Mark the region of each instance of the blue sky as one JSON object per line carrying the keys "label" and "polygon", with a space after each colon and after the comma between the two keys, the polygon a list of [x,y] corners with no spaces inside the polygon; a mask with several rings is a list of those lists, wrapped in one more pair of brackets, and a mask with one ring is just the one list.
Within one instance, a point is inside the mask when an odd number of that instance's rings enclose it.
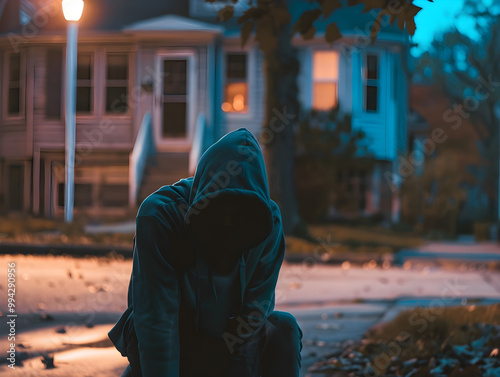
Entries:
{"label": "blue sky", "polygon": [[[431,3],[426,0],[415,0],[414,4],[423,8],[416,17],[415,21],[417,26],[417,30],[413,40],[421,46],[412,50],[413,55],[419,54],[425,51],[433,40],[436,33],[440,33],[455,25],[461,32],[474,38],[477,34],[474,31],[474,23],[471,18],[460,15],[464,0],[434,0],[434,3]],[[494,1],[499,0],[482,0],[484,4],[489,5]]]}

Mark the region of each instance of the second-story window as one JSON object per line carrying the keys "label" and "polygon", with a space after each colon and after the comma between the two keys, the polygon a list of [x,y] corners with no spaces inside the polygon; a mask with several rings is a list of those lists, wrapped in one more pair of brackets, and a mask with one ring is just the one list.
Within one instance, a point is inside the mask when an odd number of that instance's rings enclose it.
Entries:
{"label": "second-story window", "polygon": [[246,113],[248,110],[248,90],[247,67],[247,54],[243,53],[230,53],[226,55],[226,76],[225,97],[224,102],[222,105],[222,110],[226,112],[239,113]]}
{"label": "second-story window", "polygon": [[378,112],[379,104],[379,86],[380,82],[379,67],[379,55],[371,53],[365,55],[363,67],[363,101],[364,111],[369,112]]}
{"label": "second-story window", "polygon": [[94,73],[93,66],[93,53],[79,53],[77,63],[77,92],[76,111],[80,114],[91,114],[93,111],[93,77]]}
{"label": "second-story window", "polygon": [[22,78],[21,75],[21,57],[20,53],[13,53],[9,55],[8,64],[8,85],[7,108],[7,112],[9,117],[19,117],[21,114],[22,86],[21,83]]}
{"label": "second-story window", "polygon": [[47,49],[46,62],[46,104],[45,109],[47,119],[61,119],[62,87],[63,50],[62,47],[52,47]]}
{"label": "second-story window", "polygon": [[339,54],[335,51],[315,51],[313,54],[313,70],[312,74],[313,78],[312,97],[312,108],[316,110],[327,111],[337,106],[338,102],[338,87],[339,65]]}
{"label": "second-story window", "polygon": [[128,108],[128,85],[129,73],[128,54],[107,53],[106,74],[106,97],[105,101],[107,114],[120,113],[126,113]]}

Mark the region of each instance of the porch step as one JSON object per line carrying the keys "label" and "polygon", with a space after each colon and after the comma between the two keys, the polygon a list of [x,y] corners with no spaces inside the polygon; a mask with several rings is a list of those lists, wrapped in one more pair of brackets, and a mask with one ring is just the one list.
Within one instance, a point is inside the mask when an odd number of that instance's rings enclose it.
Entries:
{"label": "porch step", "polygon": [[159,153],[147,163],[143,179],[139,192],[138,203],[140,203],[149,195],[164,185],[169,185],[189,176],[189,152],[172,153]]}

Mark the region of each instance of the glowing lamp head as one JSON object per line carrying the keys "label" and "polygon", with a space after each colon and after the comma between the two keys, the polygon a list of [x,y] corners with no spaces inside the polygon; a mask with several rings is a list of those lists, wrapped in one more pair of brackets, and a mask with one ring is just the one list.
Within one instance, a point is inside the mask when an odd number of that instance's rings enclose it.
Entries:
{"label": "glowing lamp head", "polygon": [[79,21],[83,11],[84,5],[84,1],[82,0],[63,0],[62,3],[63,10],[64,16],[67,21]]}

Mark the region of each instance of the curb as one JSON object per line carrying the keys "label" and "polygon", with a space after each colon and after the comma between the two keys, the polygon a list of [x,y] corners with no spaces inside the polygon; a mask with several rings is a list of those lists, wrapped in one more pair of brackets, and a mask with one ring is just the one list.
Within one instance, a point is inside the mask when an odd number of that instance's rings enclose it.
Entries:
{"label": "curb", "polygon": [[0,242],[0,254],[3,255],[9,254],[34,255],[55,255],[57,256],[68,255],[76,257],[99,256],[120,255],[126,258],[132,258],[133,252],[133,248],[122,247],[118,247],[110,245],[64,245],[52,244],[44,245],[34,244],[4,243]]}
{"label": "curb", "polygon": [[313,264],[342,265],[345,261],[355,265],[363,265],[375,261],[379,267],[380,266],[387,262],[391,264],[395,264],[395,256],[392,254],[368,253],[363,253],[354,252],[350,253],[341,253],[317,255],[305,254],[295,254],[287,255],[285,252],[285,260],[289,263],[295,264],[302,263]]}
{"label": "curb", "polygon": [[421,251],[417,249],[404,249],[394,254],[394,261],[396,265],[401,265],[408,261],[432,261],[437,262],[460,263],[475,263],[479,264],[500,263],[500,253],[494,253],[481,252],[477,253],[451,253],[443,252]]}

